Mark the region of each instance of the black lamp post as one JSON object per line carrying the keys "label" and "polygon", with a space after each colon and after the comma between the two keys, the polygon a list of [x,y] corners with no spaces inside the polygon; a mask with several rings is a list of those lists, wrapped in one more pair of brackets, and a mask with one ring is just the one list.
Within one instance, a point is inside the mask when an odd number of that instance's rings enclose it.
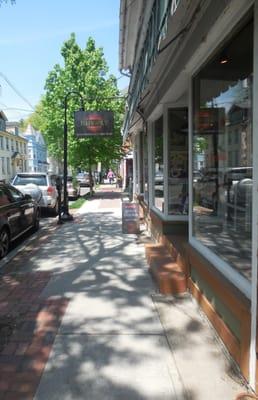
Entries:
{"label": "black lamp post", "polygon": [[63,175],[64,187],[64,199],[62,219],[64,221],[74,220],[73,219],[72,215],[69,214],[68,196],[67,189],[67,147],[68,137],[67,133],[68,129],[67,124],[67,109],[68,99],[70,95],[76,95],[80,97],[81,103],[81,107],[82,111],[84,109],[83,98],[81,94],[77,91],[69,91],[66,95],[64,99],[64,150],[63,154],[64,158],[64,171]]}

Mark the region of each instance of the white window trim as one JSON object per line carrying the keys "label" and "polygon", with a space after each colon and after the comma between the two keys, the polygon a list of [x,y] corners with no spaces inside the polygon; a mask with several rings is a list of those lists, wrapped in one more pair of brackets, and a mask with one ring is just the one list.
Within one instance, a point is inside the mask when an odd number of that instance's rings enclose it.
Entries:
{"label": "white window trim", "polygon": [[136,186],[137,188],[136,178],[137,174],[135,173],[137,172],[136,169],[137,168],[136,164],[136,158],[138,158],[138,155],[136,155],[137,149],[137,139],[135,135],[133,138],[133,193],[136,193]]}
{"label": "white window trim", "polygon": [[[253,112],[253,181],[252,204],[252,270],[251,293],[251,333],[250,348],[249,371],[249,379],[250,385],[255,391],[256,383],[256,350],[257,304],[257,268],[258,246],[258,212],[257,208],[258,200],[258,117],[257,113]],[[256,0],[254,11],[254,69],[253,92],[253,110],[256,110],[258,105],[258,3]]]}
{"label": "white window trim", "polygon": [[189,82],[189,93],[188,116],[188,163],[189,189],[189,208],[188,213],[189,221],[188,226],[189,238],[189,242],[191,242],[191,238],[193,237],[193,221],[192,223],[193,215],[192,209],[193,205],[193,153],[192,148],[193,150],[193,88],[192,77],[190,77]]}
{"label": "white window trim", "polygon": [[241,275],[232,267],[227,262],[223,260],[206,246],[202,244],[199,240],[192,236],[189,240],[190,244],[200,253],[211,263],[216,267],[216,269],[220,272],[248,298],[251,299],[251,283],[245,278]]}
{"label": "white window trim", "polygon": [[[146,133],[144,130],[142,133],[143,137],[142,140],[143,150],[142,154],[143,160],[142,166],[143,170],[143,193],[142,193],[144,200],[145,203],[149,206],[150,199],[149,192],[150,194],[149,183],[149,144],[150,138],[148,128],[148,123],[146,123]],[[147,179],[146,181],[145,170],[145,151],[147,154]],[[145,186],[147,183],[147,195],[146,197]]]}
{"label": "white window trim", "polygon": [[151,121],[147,121],[147,126],[148,138],[147,142],[148,160],[148,193],[149,191],[148,198],[148,204],[150,208],[153,206],[153,191],[152,172],[152,153],[153,143],[152,145],[153,137],[153,124]]}
{"label": "white window trim", "polygon": [[[249,370],[249,382],[251,387],[255,390],[256,382],[256,335],[257,313],[257,268],[258,246],[258,211],[256,206],[258,202],[258,117],[256,113],[253,113],[253,187],[252,210],[252,280],[250,282],[236,271],[227,263],[205,246],[193,236],[193,212],[192,214],[193,201],[192,190],[193,192],[192,177],[193,170],[192,163],[192,140],[193,128],[192,124],[193,118],[192,76],[189,83],[189,243],[209,261],[213,264],[215,268],[219,271],[242,292],[244,293],[247,298],[251,299],[251,338],[250,347]],[[254,27],[254,67],[253,110],[257,109],[258,103],[258,2],[255,2]],[[199,69],[201,65],[192,72],[192,75]],[[203,66],[205,61],[201,62]]]}
{"label": "white window trim", "polygon": [[[150,209],[154,212],[161,217],[162,220],[170,222],[188,222],[188,215],[169,215],[168,210],[168,109],[173,108],[177,108],[186,107],[185,103],[167,103],[163,105],[162,114],[149,121],[149,126],[151,130],[151,137],[150,160],[149,180],[151,184],[150,187],[151,188],[150,192],[151,196]],[[163,164],[164,186],[164,212],[160,211],[155,205],[155,201],[154,196],[155,195],[154,188],[154,156],[155,152],[154,145],[154,125],[155,121],[162,117],[163,119]]]}
{"label": "white window trim", "polygon": [[164,106],[163,111],[163,186],[164,206],[164,212],[163,214],[165,219],[167,220],[169,216],[168,213],[168,108]]}
{"label": "white window trim", "polygon": [[183,222],[188,221],[188,216],[183,215],[173,216],[165,216],[165,214],[160,211],[157,207],[153,206],[152,205],[151,209],[156,215],[160,215],[159,216],[163,221],[170,222]]}
{"label": "white window trim", "polygon": [[[151,157],[150,156],[151,172],[150,178],[151,186],[151,200],[150,207],[155,213],[159,215],[164,219],[165,217],[165,209],[164,212],[160,211],[155,205],[155,187],[154,183],[155,163],[154,164],[155,156],[155,149],[154,142],[155,144],[154,133],[154,126],[156,121],[161,118],[163,119],[163,175],[165,172],[165,163],[164,159],[165,155],[164,149],[165,149],[164,120],[164,107],[162,107],[161,113],[155,116],[155,119],[150,120],[151,130],[151,153],[150,151]],[[165,178],[165,174],[164,176],[164,186],[166,181]],[[165,202],[165,192],[164,194],[164,204]]]}
{"label": "white window trim", "polygon": [[[211,46],[205,58],[202,58],[192,70],[189,82],[189,153],[189,243],[208,259],[224,276],[244,293],[248,299],[252,299],[251,291],[252,285],[247,279],[242,276],[226,262],[222,261],[221,258],[211,251],[193,236],[193,214],[192,210],[193,204],[193,198],[192,194],[193,188],[192,181],[193,171],[192,144],[193,125],[192,127],[193,115],[193,92],[192,88],[193,82],[193,77],[201,67],[205,64],[207,60],[217,49]],[[246,15],[247,9],[245,8],[242,13],[237,22],[232,20],[232,24],[228,25],[223,37],[221,35],[221,45],[230,32],[241,20]],[[254,266],[252,260],[252,270]],[[216,47],[219,45],[216,42]],[[254,103],[252,107],[255,107]]]}
{"label": "white window trim", "polygon": [[192,183],[193,171],[193,152],[192,147],[193,123],[192,125],[193,117],[193,99],[192,82],[193,78],[192,76],[189,86],[189,152],[189,243],[198,251],[209,261],[215,266],[217,270],[221,272],[226,278],[243,292],[247,298],[251,299],[251,283],[247,279],[242,276],[228,263],[224,261],[217,255],[204,245],[197,239],[193,235],[193,213],[192,209],[193,205],[193,187]]}

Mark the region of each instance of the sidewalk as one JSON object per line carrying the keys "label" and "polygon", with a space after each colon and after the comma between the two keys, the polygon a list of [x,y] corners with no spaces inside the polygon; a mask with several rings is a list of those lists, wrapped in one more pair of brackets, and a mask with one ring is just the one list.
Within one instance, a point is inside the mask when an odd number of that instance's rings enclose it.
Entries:
{"label": "sidewalk", "polygon": [[134,235],[123,235],[121,228],[121,190],[105,184],[78,212],[73,222],[57,227],[48,238],[42,238],[40,246],[4,266],[0,294],[0,400],[16,399],[53,400],[213,400],[234,400],[239,393],[245,391],[240,379],[223,352],[222,347],[192,299],[188,296],[176,299],[162,296],[157,293],[148,272],[144,254],[144,244]]}

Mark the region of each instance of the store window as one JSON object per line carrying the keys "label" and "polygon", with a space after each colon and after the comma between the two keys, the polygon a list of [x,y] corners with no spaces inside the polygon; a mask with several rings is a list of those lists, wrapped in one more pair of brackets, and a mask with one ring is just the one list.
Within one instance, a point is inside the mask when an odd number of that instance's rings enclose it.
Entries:
{"label": "store window", "polygon": [[164,212],[164,175],[163,177],[164,167],[163,140],[163,116],[154,122],[154,204],[156,208],[163,212]]}
{"label": "store window", "polygon": [[135,169],[134,173],[135,189],[136,193],[138,194],[140,193],[139,186],[140,186],[139,183],[139,137],[138,135],[136,141],[135,139],[134,147],[134,151]]}
{"label": "store window", "polygon": [[234,268],[247,279],[251,279],[251,268],[252,188],[252,119],[253,43],[253,21],[244,26],[232,38],[198,74],[194,79],[194,94],[193,99],[194,107],[193,142],[193,236]]}
{"label": "store window", "polygon": [[188,203],[189,205],[188,196],[188,112],[186,108],[180,109],[169,109],[168,112],[168,213],[171,215],[181,215],[188,214]]}
{"label": "store window", "polygon": [[147,134],[144,133],[143,136],[142,141],[143,139],[143,157],[142,155],[143,163],[143,184],[144,200],[147,204],[149,201],[149,197],[148,192],[149,194],[148,183],[148,138]]}

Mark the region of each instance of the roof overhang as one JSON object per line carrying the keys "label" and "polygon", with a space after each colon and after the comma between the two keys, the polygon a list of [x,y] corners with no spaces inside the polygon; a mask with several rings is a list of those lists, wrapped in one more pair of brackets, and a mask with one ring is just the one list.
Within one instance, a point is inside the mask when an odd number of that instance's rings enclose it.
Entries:
{"label": "roof overhang", "polygon": [[148,26],[148,22],[150,14],[154,0],[139,0],[135,1],[129,0],[120,0],[120,16],[119,39],[119,71],[126,70],[131,71],[137,57],[137,49],[140,49],[146,34],[146,30]]}

